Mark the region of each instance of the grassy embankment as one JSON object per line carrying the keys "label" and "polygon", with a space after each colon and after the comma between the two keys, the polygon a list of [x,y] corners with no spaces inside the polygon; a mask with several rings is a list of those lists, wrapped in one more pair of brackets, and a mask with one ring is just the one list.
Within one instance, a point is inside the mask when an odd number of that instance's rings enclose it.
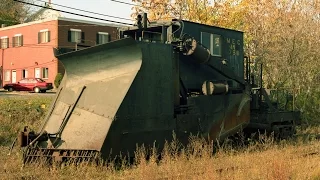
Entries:
{"label": "grassy embankment", "polygon": [[249,145],[245,147],[233,147],[228,144],[222,145],[215,154],[212,154],[212,148],[198,139],[194,139],[189,147],[187,147],[179,154],[175,153],[175,143],[171,143],[165,151],[161,152],[164,155],[160,162],[156,162],[154,158],[146,162],[142,150],[137,151],[137,162],[131,166],[125,165],[116,170],[112,164],[108,166],[97,166],[89,165],[61,167],[60,168],[54,167],[26,166],[22,169],[21,158],[21,153],[16,147],[10,156],[8,154],[9,147],[15,137],[17,132],[27,125],[34,129],[40,126],[49,105],[51,98],[15,99],[9,99],[1,99],[0,106],[0,179],[76,179],[80,178],[85,179],[320,179],[320,142],[309,137],[308,134],[315,133],[320,133],[320,128],[310,128],[300,132],[300,137],[294,140],[279,142],[275,142],[270,138],[261,136],[261,142],[253,142]]}

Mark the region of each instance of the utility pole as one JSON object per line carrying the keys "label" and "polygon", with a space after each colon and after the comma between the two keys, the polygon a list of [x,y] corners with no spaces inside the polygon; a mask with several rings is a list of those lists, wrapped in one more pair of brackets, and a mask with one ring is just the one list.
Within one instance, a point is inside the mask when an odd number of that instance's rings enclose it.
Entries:
{"label": "utility pole", "polygon": [[3,87],[4,83],[4,49],[2,49],[2,60],[1,64],[2,62],[1,67],[1,89]]}

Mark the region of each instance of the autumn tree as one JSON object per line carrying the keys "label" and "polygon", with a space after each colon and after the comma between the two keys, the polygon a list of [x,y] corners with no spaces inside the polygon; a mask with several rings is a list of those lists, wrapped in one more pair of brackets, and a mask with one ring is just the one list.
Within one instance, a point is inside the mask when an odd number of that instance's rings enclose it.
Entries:
{"label": "autumn tree", "polygon": [[303,111],[307,119],[314,119],[320,115],[320,104],[316,102],[320,101],[320,55],[319,51],[320,43],[319,39],[320,35],[320,0],[212,0],[214,1],[203,0],[132,0],[138,5],[134,7],[136,13],[142,12],[147,12],[149,19],[154,20],[163,19],[176,18],[243,31],[245,36],[245,53],[251,57],[254,66],[258,66],[259,63],[263,63],[264,82],[264,86],[270,88],[291,88],[300,89],[299,94],[294,96],[296,101],[296,107]]}
{"label": "autumn tree", "polygon": [[247,36],[250,40],[247,43],[247,52],[254,56],[256,61],[264,63],[264,81],[266,86],[272,88],[294,88],[299,90],[300,94],[295,94],[296,103],[296,107],[303,111],[306,118],[314,120],[318,117],[320,112],[319,107],[318,98],[320,90],[318,86],[319,81],[320,57],[317,49],[320,44],[319,39],[320,35],[319,26],[319,19],[317,1],[300,1],[260,1],[265,4],[256,4],[254,7],[251,3],[250,13],[247,17],[246,23],[249,24],[248,28],[246,32]]}

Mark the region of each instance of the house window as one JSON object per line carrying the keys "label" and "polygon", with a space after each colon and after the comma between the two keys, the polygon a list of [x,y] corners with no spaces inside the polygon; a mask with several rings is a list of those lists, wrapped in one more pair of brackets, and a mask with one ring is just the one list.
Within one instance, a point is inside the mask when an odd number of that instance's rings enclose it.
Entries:
{"label": "house window", "polygon": [[42,68],[42,78],[48,78],[48,68]]}
{"label": "house window", "polygon": [[12,38],[12,47],[16,47],[24,45],[23,44],[23,35],[19,34],[18,34],[13,37]]}
{"label": "house window", "polygon": [[35,76],[34,74],[35,78],[40,78],[41,77],[40,73],[41,75],[41,69],[39,68],[35,68],[34,70]]}
{"label": "house window", "polygon": [[28,78],[28,70],[27,69],[23,69],[22,72],[22,78]]}
{"label": "house window", "polygon": [[10,77],[11,71],[10,70],[6,70],[5,73],[4,81],[5,80],[6,81],[10,81]]}
{"label": "house window", "polygon": [[47,29],[43,29],[45,30],[40,30],[40,32],[38,32],[38,43],[45,43],[50,42],[50,31]]}
{"label": "house window", "polygon": [[79,29],[70,29],[68,33],[68,41],[70,42],[74,42],[78,43],[82,42],[83,39],[84,41],[84,33]]}
{"label": "house window", "polygon": [[5,37],[1,37],[0,40],[1,45],[1,49],[4,49],[9,47],[9,39],[6,35]]}
{"label": "house window", "polygon": [[105,32],[98,32],[97,35],[97,44],[103,44],[109,42],[109,36],[110,38],[109,33]]}
{"label": "house window", "polygon": [[216,56],[221,56],[221,36],[216,34],[213,34],[205,32],[201,32],[201,41],[202,45],[203,45],[210,50],[211,55]]}

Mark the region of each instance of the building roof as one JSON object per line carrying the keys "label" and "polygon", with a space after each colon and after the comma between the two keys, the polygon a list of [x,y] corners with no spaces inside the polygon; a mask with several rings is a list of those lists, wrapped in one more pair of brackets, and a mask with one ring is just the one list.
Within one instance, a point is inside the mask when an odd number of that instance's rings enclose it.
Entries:
{"label": "building roof", "polygon": [[52,5],[46,3],[45,8],[42,8],[33,14],[28,18],[25,20],[25,24],[26,23],[34,21],[42,20],[50,18],[63,17],[60,12],[47,8],[48,7],[52,8]]}
{"label": "building roof", "polygon": [[48,17],[50,18],[42,19],[25,23],[9,26],[3,27],[5,28],[0,28],[0,31],[5,30],[7,30],[22,27],[28,26],[41,23],[57,20],[73,22],[83,23],[96,25],[101,26],[118,27],[118,28],[122,27],[126,27],[127,26],[113,23],[104,23],[95,21],[91,21],[79,19],[68,18],[64,17]]}

